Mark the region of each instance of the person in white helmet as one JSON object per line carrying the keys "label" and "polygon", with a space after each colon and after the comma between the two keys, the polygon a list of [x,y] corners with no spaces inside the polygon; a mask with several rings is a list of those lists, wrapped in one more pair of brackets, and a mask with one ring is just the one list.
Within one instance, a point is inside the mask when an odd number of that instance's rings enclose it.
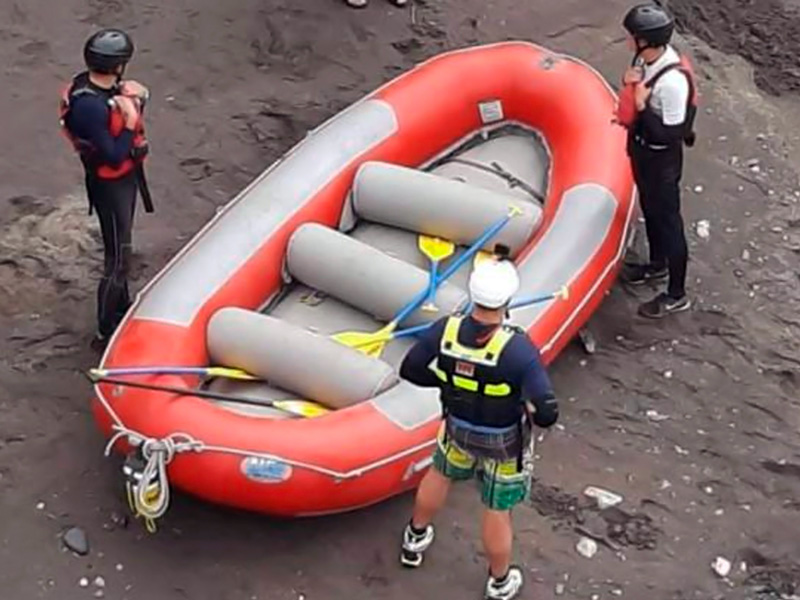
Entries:
{"label": "person in white helmet", "polygon": [[[346,4],[351,7],[358,8],[363,8],[367,6],[369,0],[345,0]],[[408,0],[388,0],[397,6],[402,7],[408,5]]]}
{"label": "person in white helmet", "polygon": [[558,405],[538,351],[522,329],[505,323],[509,303],[521,284],[516,269],[510,260],[490,260],[477,264],[469,280],[469,292],[473,306],[468,315],[453,315],[437,321],[413,346],[401,365],[400,376],[419,386],[439,388],[444,418],[438,436],[431,469],[425,475],[418,489],[412,518],[404,529],[400,559],[405,567],[419,567],[434,538],[433,518],[444,505],[452,481],[469,480],[480,473],[483,505],[482,537],[489,570],[484,597],[491,600],[510,600],[518,596],[523,586],[522,569],[511,564],[513,532],[510,510],[529,496],[532,471],[531,423],[544,428],[552,426],[558,420]]}

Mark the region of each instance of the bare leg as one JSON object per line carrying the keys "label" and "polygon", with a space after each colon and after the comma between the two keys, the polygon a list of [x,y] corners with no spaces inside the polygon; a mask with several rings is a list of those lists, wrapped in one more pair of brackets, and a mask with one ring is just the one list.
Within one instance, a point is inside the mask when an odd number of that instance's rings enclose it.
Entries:
{"label": "bare leg", "polygon": [[510,511],[501,511],[485,509],[483,514],[482,531],[482,537],[485,551],[489,561],[490,573],[495,578],[503,578],[509,570],[512,550],[513,534]]}
{"label": "bare leg", "polygon": [[441,509],[445,502],[450,488],[450,480],[434,468],[430,468],[424,477],[417,491],[412,520],[413,526],[418,529],[426,527],[433,519],[437,512]]}

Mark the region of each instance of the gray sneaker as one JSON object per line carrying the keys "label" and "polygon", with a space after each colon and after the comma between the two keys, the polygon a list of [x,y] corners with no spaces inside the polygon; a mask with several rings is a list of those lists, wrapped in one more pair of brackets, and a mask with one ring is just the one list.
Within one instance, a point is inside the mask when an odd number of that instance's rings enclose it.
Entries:
{"label": "gray sneaker", "polygon": [[673,298],[665,293],[661,293],[650,301],[640,305],[638,312],[641,316],[652,319],[660,319],[670,314],[682,312],[690,309],[692,305],[691,300],[685,295],[678,299]]}
{"label": "gray sneaker", "polygon": [[523,586],[523,577],[521,569],[513,565],[509,570],[507,575],[502,582],[498,582],[495,578],[490,575],[487,582],[484,596],[485,600],[512,600],[518,596]]}
{"label": "gray sneaker", "polygon": [[403,533],[403,539],[400,560],[401,564],[412,569],[418,567],[422,564],[424,553],[433,542],[435,535],[433,524],[427,526],[422,534],[417,534],[412,531],[410,523],[408,524]]}

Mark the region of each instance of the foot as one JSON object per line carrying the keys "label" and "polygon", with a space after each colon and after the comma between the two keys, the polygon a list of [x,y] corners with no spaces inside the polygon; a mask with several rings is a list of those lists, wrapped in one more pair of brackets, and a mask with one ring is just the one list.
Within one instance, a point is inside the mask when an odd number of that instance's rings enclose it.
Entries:
{"label": "foot", "polygon": [[418,567],[422,564],[424,553],[434,540],[435,535],[433,525],[429,524],[422,533],[415,533],[408,524],[403,533],[403,538],[402,549],[400,557],[401,564],[412,569]]}
{"label": "foot", "polygon": [[673,298],[667,294],[661,293],[650,301],[639,306],[638,313],[644,317],[654,319],[662,318],[670,314],[681,312],[691,308],[691,300],[685,295],[678,299]]}
{"label": "foot", "polygon": [[668,271],[666,267],[660,267],[649,264],[642,265],[630,264],[623,267],[622,279],[630,285],[641,285],[650,281],[660,281],[668,278]]}
{"label": "foot", "polygon": [[498,580],[491,576],[489,578],[486,585],[484,597],[487,600],[512,600],[518,596],[523,586],[523,577],[521,569],[515,566],[511,566],[504,580]]}

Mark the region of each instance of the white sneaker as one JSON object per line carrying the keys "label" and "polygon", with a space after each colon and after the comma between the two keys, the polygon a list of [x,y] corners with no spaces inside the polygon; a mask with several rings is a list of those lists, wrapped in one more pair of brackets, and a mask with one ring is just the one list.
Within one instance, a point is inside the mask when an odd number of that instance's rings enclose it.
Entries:
{"label": "white sneaker", "polygon": [[509,570],[504,582],[500,586],[495,578],[490,575],[486,585],[484,598],[487,600],[512,600],[518,596],[523,586],[523,576],[520,568],[512,566]]}
{"label": "white sneaker", "polygon": [[415,568],[421,566],[423,559],[423,554],[433,542],[435,535],[433,524],[429,524],[425,529],[424,534],[415,534],[411,529],[411,525],[408,524],[403,533],[403,538],[402,549],[400,557],[401,564],[407,567]]}

